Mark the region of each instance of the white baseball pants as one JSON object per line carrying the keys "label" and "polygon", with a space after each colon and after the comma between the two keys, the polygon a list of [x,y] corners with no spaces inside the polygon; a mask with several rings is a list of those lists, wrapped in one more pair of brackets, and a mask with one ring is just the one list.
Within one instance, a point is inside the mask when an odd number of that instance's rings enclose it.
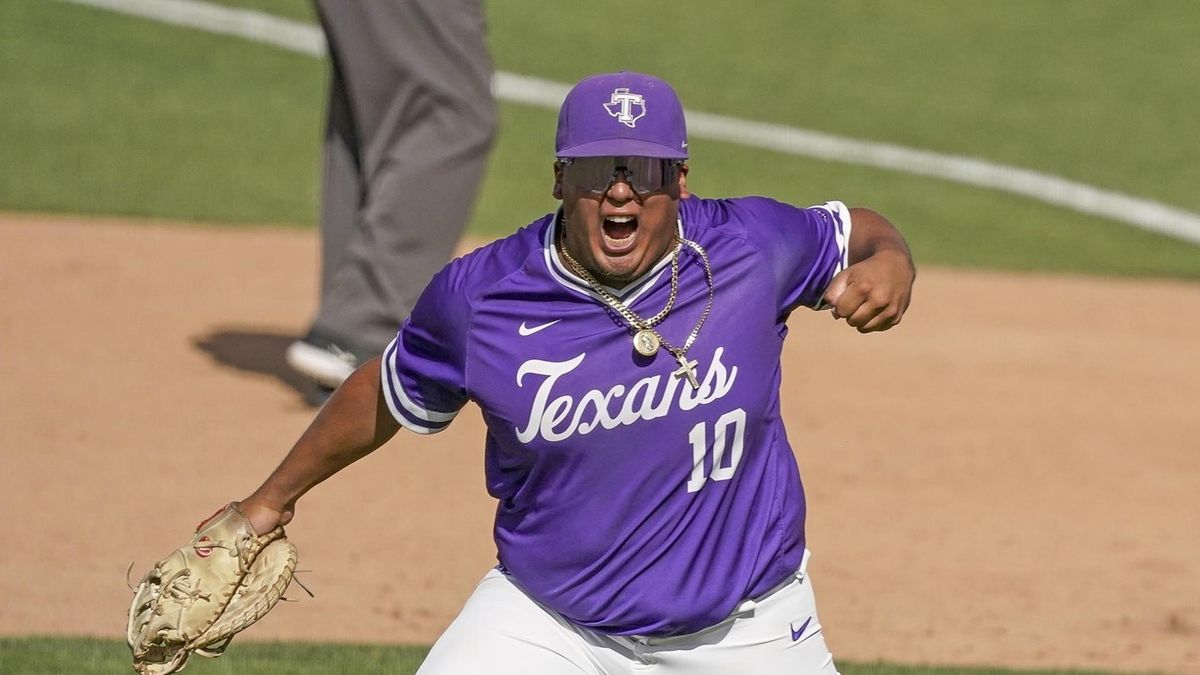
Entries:
{"label": "white baseball pants", "polygon": [[748,600],[722,622],[694,634],[664,638],[615,637],[573,624],[533,601],[505,575],[494,569],[484,577],[457,617],[438,640],[416,675],[701,675],[838,675],[818,621],[810,580],[803,567],[794,576],[772,592],[756,600]]}

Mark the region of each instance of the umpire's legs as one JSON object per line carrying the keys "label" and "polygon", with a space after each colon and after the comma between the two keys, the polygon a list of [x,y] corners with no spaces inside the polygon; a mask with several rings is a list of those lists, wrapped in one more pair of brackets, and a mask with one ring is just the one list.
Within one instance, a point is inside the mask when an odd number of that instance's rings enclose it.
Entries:
{"label": "umpire's legs", "polygon": [[471,212],[482,178],[495,127],[495,104],[490,91],[492,64],[486,48],[484,15],[480,0],[409,0],[386,2],[317,1],[335,67],[327,140],[322,220],[323,266],[320,303],[313,327],[321,334],[360,349],[362,358],[383,351],[434,273],[447,262]]}

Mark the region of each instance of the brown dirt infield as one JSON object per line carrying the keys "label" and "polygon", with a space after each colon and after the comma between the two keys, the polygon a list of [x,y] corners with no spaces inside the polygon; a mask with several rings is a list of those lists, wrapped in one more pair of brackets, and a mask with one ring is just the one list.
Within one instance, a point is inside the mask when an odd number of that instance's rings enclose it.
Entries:
{"label": "brown dirt infield", "polygon": [[[812,566],[828,640],[838,658],[919,663],[1095,668],[1200,673],[1200,322],[1200,284],[924,268],[905,324],[889,334],[861,336],[825,315],[795,316],[786,352],[785,412],[809,493]],[[271,228],[245,230],[0,214],[0,508],[0,634],[121,635],[129,596],[123,576],[132,559],[135,578],[148,563],[181,543],[197,520],[256,486],[312,417],[282,359],[283,348],[306,323],[314,294],[318,247],[313,233]],[[423,439],[407,433],[306,497],[289,532],[301,549],[305,580],[318,597],[281,607],[242,638],[430,643],[492,561],[489,500],[482,487],[480,418],[468,412],[446,433]]]}

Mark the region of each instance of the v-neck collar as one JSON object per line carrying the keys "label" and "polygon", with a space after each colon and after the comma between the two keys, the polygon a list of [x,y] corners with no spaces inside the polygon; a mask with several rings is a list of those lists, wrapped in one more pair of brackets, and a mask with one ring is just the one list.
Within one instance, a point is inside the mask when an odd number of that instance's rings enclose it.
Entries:
{"label": "v-neck collar", "polygon": [[[602,304],[607,304],[604,298],[598,293],[582,278],[573,272],[563,261],[556,245],[558,230],[562,222],[563,214],[561,206],[546,230],[543,243],[545,262],[548,270],[555,281],[569,290],[592,298]],[[633,303],[649,289],[653,288],[662,275],[669,268],[674,248],[667,251],[652,267],[636,279],[619,289],[600,284],[604,290],[620,300],[627,306]],[[683,239],[683,225],[681,215],[677,220],[678,236]]]}

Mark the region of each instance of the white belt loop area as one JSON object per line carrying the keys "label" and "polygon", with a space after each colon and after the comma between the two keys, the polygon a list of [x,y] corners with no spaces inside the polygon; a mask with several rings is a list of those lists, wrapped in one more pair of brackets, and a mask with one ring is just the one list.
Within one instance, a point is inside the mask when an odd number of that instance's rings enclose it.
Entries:
{"label": "white belt loop area", "polygon": [[795,580],[803,581],[810,556],[810,551],[806,548],[803,554],[801,563],[794,573],[785,578],[782,582],[764,593],[754,598],[746,599],[739,604],[733,613],[734,615],[738,615],[750,612],[756,608],[758,604],[778,592],[789,586]]}
{"label": "white belt loop area", "polygon": [[756,597],[744,600],[724,619],[718,623],[691,634],[660,637],[637,635],[618,636],[610,635],[606,637],[620,643],[642,658],[640,648],[670,643],[681,639],[685,639],[730,623],[753,611],[758,605],[777,593],[788,587],[795,581],[803,582],[810,556],[810,551],[806,547],[799,566],[794,572],[783,579],[780,583]]}

